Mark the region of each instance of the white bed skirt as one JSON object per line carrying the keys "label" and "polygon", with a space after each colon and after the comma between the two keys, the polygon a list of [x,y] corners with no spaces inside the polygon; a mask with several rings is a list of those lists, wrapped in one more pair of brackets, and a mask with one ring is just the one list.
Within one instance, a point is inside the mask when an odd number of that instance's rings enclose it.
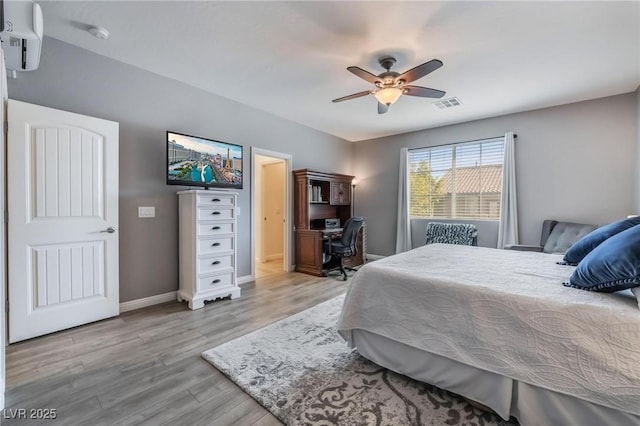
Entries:
{"label": "white bed skirt", "polygon": [[640,426],[640,417],[595,404],[584,400],[524,383],[409,346],[368,331],[356,329],[352,331],[353,342],[360,354],[379,365],[417,380],[432,384],[488,406],[504,419],[514,416],[524,426],[534,425],[591,426],[611,425],[622,426]]}

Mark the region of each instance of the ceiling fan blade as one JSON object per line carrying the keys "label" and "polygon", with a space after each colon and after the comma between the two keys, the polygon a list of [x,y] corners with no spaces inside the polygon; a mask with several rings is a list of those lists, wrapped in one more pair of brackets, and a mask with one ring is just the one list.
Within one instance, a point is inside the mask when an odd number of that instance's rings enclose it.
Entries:
{"label": "ceiling fan blade", "polygon": [[440,60],[434,59],[413,68],[405,72],[396,78],[396,81],[402,80],[407,83],[417,80],[434,71],[441,67],[443,64]]}
{"label": "ceiling fan blade", "polygon": [[378,103],[378,114],[383,114],[387,112],[389,108],[388,106],[379,102]]}
{"label": "ceiling fan blade", "polygon": [[446,92],[440,90],[428,88],[417,86],[408,85],[403,87],[403,94],[410,96],[424,97],[431,98],[440,98],[444,96]]}
{"label": "ceiling fan blade", "polygon": [[381,79],[377,76],[363,69],[356,66],[349,66],[351,67],[347,67],[347,70],[351,72],[357,76],[373,84],[376,84],[377,82],[381,82]]}
{"label": "ceiling fan blade", "polygon": [[372,92],[370,91],[362,91],[364,92],[360,92],[346,96],[332,100],[333,103],[341,102],[344,101],[361,97],[368,95]]}

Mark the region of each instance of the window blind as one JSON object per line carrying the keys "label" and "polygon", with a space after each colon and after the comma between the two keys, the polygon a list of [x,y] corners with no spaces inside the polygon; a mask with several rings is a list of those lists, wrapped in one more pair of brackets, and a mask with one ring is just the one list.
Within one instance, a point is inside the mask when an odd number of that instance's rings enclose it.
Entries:
{"label": "window blind", "polygon": [[410,172],[410,217],[415,218],[453,218],[498,220],[500,216],[500,202],[502,187],[502,170],[504,158],[504,137],[411,150],[409,154]]}

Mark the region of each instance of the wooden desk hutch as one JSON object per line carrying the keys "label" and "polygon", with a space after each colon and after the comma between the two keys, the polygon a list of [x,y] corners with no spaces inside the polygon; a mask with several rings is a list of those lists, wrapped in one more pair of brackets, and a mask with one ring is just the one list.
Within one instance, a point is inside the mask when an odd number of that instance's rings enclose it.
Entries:
{"label": "wooden desk hutch", "polygon": [[[327,275],[323,269],[323,238],[325,234],[323,227],[317,223],[318,220],[339,218],[341,227],[352,214],[352,176],[334,173],[327,173],[304,169],[293,171],[295,183],[294,188],[294,203],[296,271],[318,276],[323,276]],[[366,222],[358,236],[357,242],[358,252],[356,256],[344,259],[344,266],[357,266],[364,263],[365,255],[364,251],[366,234]]]}

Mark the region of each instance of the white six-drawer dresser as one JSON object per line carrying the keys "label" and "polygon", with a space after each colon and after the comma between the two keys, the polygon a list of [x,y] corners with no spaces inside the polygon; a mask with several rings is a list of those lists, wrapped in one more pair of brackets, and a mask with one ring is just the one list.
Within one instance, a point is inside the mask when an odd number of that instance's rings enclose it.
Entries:
{"label": "white six-drawer dresser", "polygon": [[236,272],[236,235],[237,193],[233,192],[204,190],[190,190],[178,192],[179,202],[179,289],[177,295],[178,301],[188,300],[190,309],[198,309],[204,307],[204,302],[229,296],[233,299],[240,296],[240,289],[237,283]]}

